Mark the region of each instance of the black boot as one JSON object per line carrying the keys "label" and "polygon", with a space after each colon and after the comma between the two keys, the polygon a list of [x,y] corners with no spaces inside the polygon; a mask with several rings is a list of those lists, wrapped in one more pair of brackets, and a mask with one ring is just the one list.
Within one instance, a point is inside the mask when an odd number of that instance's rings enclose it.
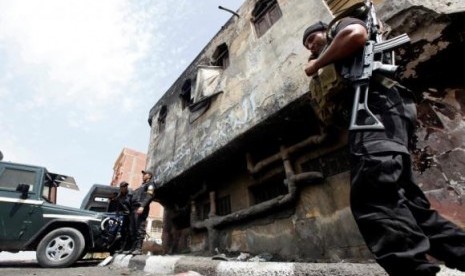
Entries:
{"label": "black boot", "polygon": [[137,240],[135,243],[134,250],[130,253],[133,255],[142,255],[142,245],[143,241]]}
{"label": "black boot", "polygon": [[126,247],[129,248],[123,251],[122,250],[122,254],[132,254],[132,253],[136,248],[136,244],[135,242],[131,243],[133,244],[129,243],[130,246]]}
{"label": "black boot", "polygon": [[127,240],[125,240],[121,242],[120,248],[114,251],[115,254],[121,254],[125,251],[127,242]]}

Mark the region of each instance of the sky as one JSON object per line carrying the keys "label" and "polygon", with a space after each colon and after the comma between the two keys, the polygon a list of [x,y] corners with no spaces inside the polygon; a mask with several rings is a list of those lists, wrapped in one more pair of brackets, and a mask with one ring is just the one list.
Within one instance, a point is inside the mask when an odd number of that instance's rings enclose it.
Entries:
{"label": "sky", "polygon": [[233,15],[217,7],[221,5],[236,12],[244,0],[171,0],[40,0],[0,0],[0,149],[6,161],[44,166],[52,172],[73,176],[80,188],[79,192],[60,188],[58,194],[58,203],[66,206],[79,207],[83,198],[93,184],[109,184],[113,174],[113,165],[124,147],[147,153],[150,130],[147,120],[151,108],[227,21]]}

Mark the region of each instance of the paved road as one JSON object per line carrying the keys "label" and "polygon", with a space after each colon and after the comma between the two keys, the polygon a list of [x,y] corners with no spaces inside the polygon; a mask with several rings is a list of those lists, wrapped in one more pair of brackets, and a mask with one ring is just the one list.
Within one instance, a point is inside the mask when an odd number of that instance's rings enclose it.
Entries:
{"label": "paved road", "polygon": [[52,269],[41,268],[36,261],[27,260],[29,261],[14,260],[4,261],[0,260],[0,275],[17,276],[94,276],[118,276],[123,275],[140,276],[153,275],[139,270],[112,266],[98,267],[100,260],[96,261],[82,261],[78,262],[73,266],[68,268]]}
{"label": "paved road", "polygon": [[[181,259],[176,261],[177,271],[184,271],[193,270],[212,275],[292,275],[296,273],[276,273],[283,270],[286,266],[293,265],[294,269],[299,266],[307,266],[308,270],[298,275],[387,275],[375,264],[366,264],[364,265],[347,263],[331,264],[314,264],[264,263],[228,262],[211,261],[211,258],[191,258],[183,256],[138,256],[130,259],[129,262],[133,261],[133,265],[128,265],[123,255],[116,257],[114,262],[110,265],[102,267],[98,266],[101,260],[93,260],[79,261],[70,268],[50,269],[41,268],[38,264],[36,260],[21,254],[10,254],[3,251],[0,255],[0,275],[17,276],[110,276],[120,276],[124,275],[145,276],[175,276],[174,272],[169,261],[172,259]],[[465,273],[443,267],[438,276],[465,276]],[[210,269],[212,262],[216,262],[214,269]],[[193,274],[179,274],[176,276],[187,275],[199,275],[195,273]],[[220,269],[221,273],[214,273],[211,271]],[[144,272],[142,269],[152,272]],[[166,269],[171,266],[171,270]],[[238,273],[242,271],[247,273]],[[358,268],[357,272],[353,271]]]}

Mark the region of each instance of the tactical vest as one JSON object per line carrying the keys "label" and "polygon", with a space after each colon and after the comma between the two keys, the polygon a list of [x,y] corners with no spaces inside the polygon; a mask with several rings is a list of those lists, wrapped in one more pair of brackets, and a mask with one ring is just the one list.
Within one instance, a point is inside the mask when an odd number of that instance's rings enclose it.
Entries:
{"label": "tactical vest", "polygon": [[312,105],[316,115],[324,125],[328,125],[335,124],[339,125],[347,123],[345,122],[350,116],[350,103],[347,103],[347,99],[350,98],[351,90],[347,80],[343,79],[337,71],[333,63],[318,70],[318,73],[313,76],[310,82],[309,87]]}

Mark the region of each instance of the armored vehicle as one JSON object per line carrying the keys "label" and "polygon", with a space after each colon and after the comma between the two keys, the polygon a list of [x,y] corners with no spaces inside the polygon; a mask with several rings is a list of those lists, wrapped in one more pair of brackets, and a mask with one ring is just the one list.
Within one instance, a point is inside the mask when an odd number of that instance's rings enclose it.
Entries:
{"label": "armored vehicle", "polygon": [[79,190],[73,177],[49,172],[45,167],[6,162],[0,162],[0,251],[16,252],[21,251],[36,251],[38,263],[44,267],[66,267],[71,265],[81,258],[87,253],[107,251],[108,245],[105,239],[105,229],[101,226],[106,214],[92,211],[56,205],[57,193],[57,187]]}

